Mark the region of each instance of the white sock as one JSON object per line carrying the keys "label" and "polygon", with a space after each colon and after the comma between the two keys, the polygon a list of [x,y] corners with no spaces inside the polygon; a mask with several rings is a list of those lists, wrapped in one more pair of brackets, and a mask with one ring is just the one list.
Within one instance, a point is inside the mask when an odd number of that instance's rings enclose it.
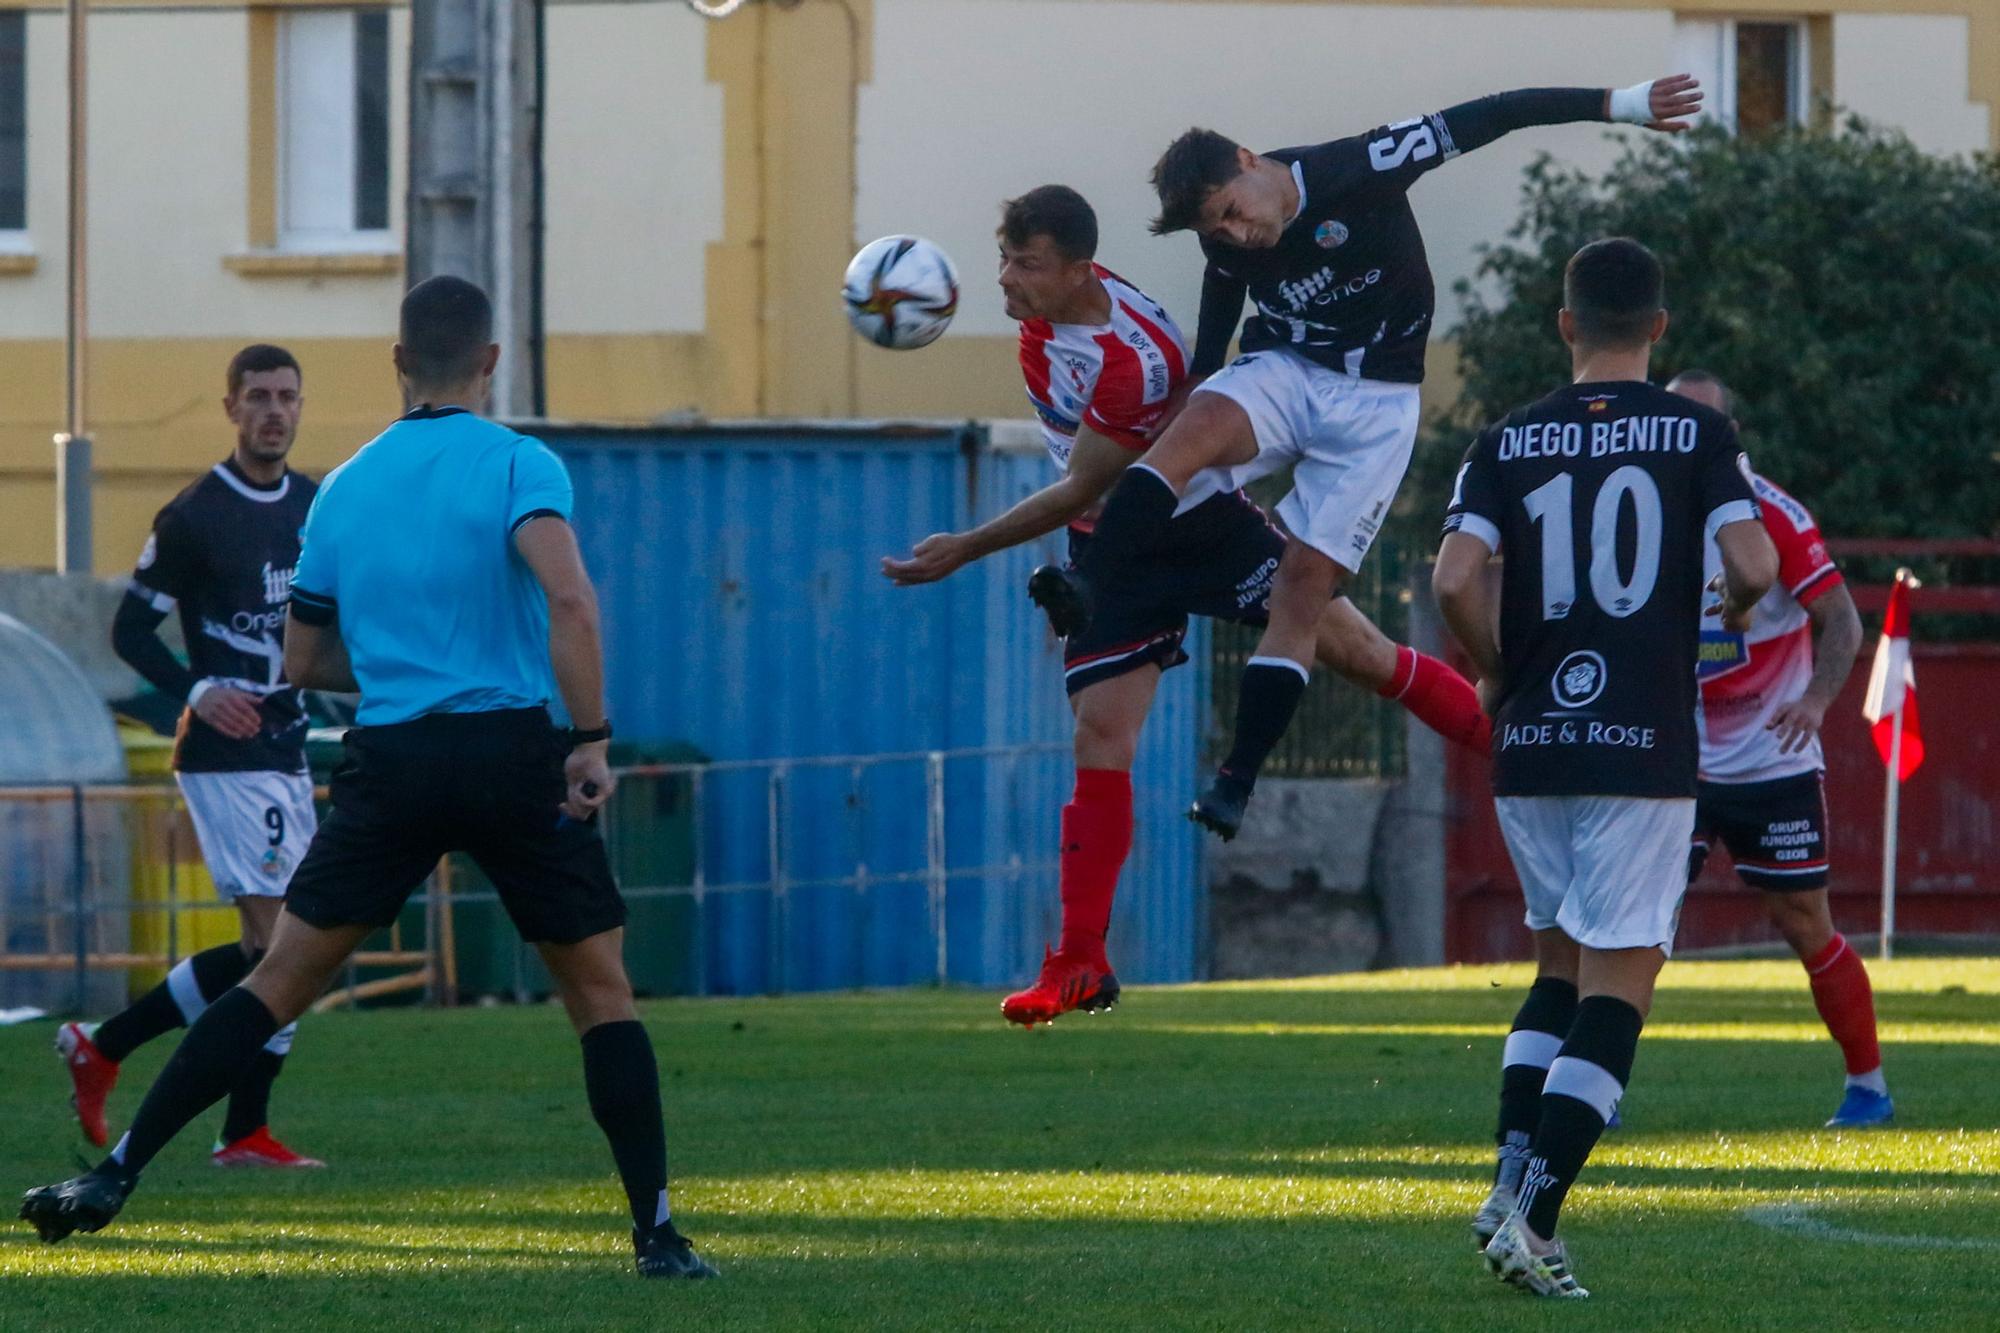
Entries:
{"label": "white sock", "polygon": [[1846,1077],[1845,1084],[1849,1087],[1862,1087],[1883,1096],[1888,1095],[1888,1088],[1881,1067],[1861,1074],[1851,1074]]}
{"label": "white sock", "polygon": [[667,1190],[663,1188],[659,1193],[655,1222],[656,1227],[670,1221],[670,1210]]}

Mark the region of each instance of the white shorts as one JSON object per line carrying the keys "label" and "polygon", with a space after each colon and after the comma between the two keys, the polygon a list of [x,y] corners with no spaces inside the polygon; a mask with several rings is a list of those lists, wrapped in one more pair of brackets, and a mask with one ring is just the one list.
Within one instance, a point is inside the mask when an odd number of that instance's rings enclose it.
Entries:
{"label": "white shorts", "polygon": [[220,897],[229,902],[241,897],[282,897],[317,827],[312,782],[308,775],[263,771],[178,773],[176,778],[190,814],[205,861]]}
{"label": "white shorts", "polygon": [[1239,404],[1250,417],[1258,448],[1255,460],[1215,472],[1227,474],[1227,489],[1235,489],[1294,464],[1292,488],[1275,511],[1290,533],[1351,572],[1357,571],[1388,513],[1409,463],[1420,420],[1420,386],[1362,379],[1329,369],[1287,350],[1275,349],[1245,355],[1201,384],[1196,391],[1218,393]]}
{"label": "white shorts", "polygon": [[1599,949],[1658,947],[1670,953],[1687,879],[1687,846],[1695,825],[1694,799],[1597,796],[1496,797],[1498,820],[1524,890],[1527,926],[1535,931],[1558,927],[1578,943]]}

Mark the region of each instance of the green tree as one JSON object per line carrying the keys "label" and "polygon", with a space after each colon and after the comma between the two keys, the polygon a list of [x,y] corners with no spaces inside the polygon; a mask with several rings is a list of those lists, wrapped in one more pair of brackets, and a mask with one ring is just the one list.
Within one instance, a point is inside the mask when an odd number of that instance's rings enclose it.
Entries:
{"label": "green tree", "polygon": [[2000,162],[1929,157],[1898,135],[1849,118],[1831,129],[1739,138],[1708,130],[1677,141],[1651,136],[1598,178],[1540,158],[1526,173],[1523,214],[1506,242],[1483,251],[1477,282],[1458,285],[1465,392],[1455,410],[1431,423],[1410,488],[1421,516],[1441,514],[1453,471],[1473,431],[1568,379],[1568,358],[1554,327],[1565,261],[1584,242],[1609,235],[1633,236],[1654,249],[1664,263],[1672,323],[1653,363],[1659,381],[1695,365],[1713,370],[1737,390],[1745,444],[1759,469],[1806,500],[1833,536],[1986,537],[2000,531],[2000,169]]}

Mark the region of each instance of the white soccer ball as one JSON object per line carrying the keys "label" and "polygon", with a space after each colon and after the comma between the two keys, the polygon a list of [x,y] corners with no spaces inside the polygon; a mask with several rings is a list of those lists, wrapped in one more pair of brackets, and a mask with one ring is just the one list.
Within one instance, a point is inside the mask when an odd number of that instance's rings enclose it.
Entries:
{"label": "white soccer ball", "polygon": [[918,349],[935,341],[952,321],[960,290],[954,264],[938,246],[920,237],[894,234],[869,243],[852,260],[846,272],[842,296],[849,320],[859,334],[880,346],[898,350]]}

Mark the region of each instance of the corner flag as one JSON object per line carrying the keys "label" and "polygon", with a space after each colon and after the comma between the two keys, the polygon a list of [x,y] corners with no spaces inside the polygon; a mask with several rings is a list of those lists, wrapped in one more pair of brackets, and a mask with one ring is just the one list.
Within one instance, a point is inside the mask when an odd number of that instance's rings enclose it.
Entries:
{"label": "corner flag", "polygon": [[1907,780],[1920,766],[1926,753],[1919,723],[1916,692],[1909,642],[1909,590],[1920,585],[1908,569],[1899,569],[1888,603],[1872,666],[1862,715],[1870,722],[1873,739],[1885,765],[1896,762],[1896,779]]}

